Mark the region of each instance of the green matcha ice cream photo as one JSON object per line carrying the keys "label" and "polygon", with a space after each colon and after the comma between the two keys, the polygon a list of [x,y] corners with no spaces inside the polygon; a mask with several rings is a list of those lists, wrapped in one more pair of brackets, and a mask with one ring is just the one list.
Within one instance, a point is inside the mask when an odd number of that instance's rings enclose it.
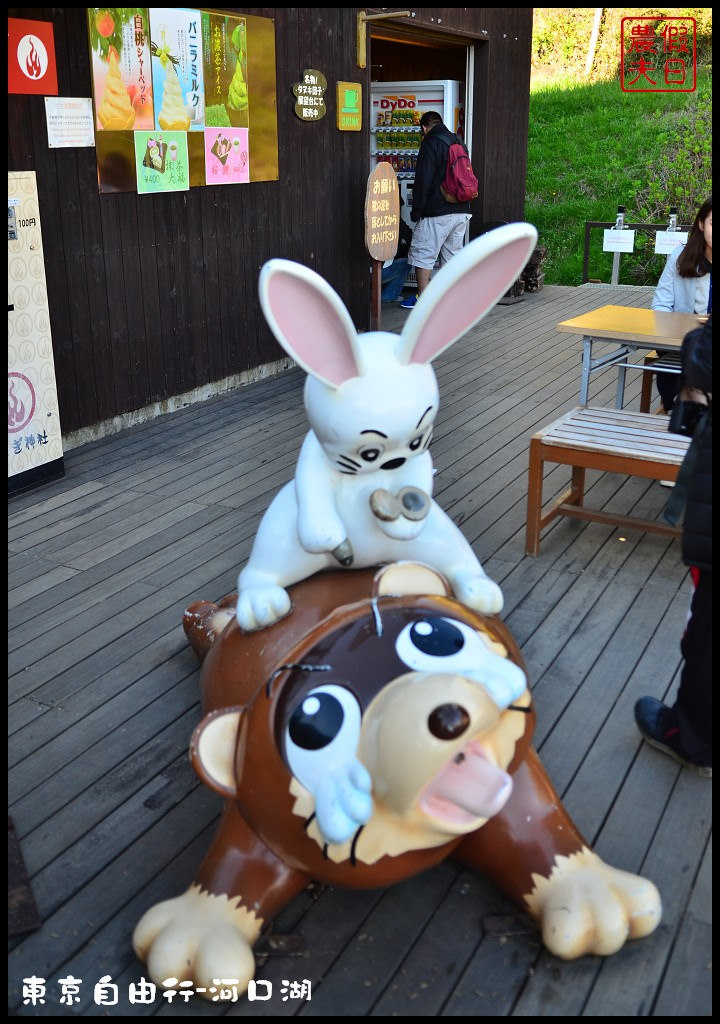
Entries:
{"label": "green matcha ice cream photo", "polygon": [[236,127],[248,126],[248,98],[247,85],[244,78],[241,61],[238,59],[229,88],[226,107],[232,125]]}

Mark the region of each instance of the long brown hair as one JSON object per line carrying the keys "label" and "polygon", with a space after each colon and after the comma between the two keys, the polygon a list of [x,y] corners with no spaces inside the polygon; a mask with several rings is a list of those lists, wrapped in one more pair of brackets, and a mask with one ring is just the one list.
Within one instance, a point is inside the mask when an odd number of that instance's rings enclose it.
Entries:
{"label": "long brown hair", "polygon": [[682,277],[690,278],[695,277],[703,277],[707,271],[701,268],[701,261],[705,254],[705,241],[702,224],[712,212],[712,195],[700,207],[688,236],[688,240],[676,262],[678,274]]}

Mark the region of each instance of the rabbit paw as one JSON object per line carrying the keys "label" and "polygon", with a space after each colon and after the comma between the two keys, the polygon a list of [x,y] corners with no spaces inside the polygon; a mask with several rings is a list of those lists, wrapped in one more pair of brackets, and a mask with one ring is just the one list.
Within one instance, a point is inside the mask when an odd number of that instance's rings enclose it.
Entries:
{"label": "rabbit paw", "polygon": [[257,936],[261,924],[252,913],[225,896],[215,896],[194,885],[180,897],[156,904],[145,914],[136,927],[133,937],[133,944],[137,957],[147,964],[149,974],[157,984],[174,988],[178,981],[192,980],[197,994],[211,1000],[224,986],[220,982],[237,981],[237,990],[244,993],[254,975],[255,963],[251,947]]}
{"label": "rabbit paw", "polygon": [[332,552],[347,540],[347,531],[341,520],[335,517],[324,518],[317,516],[311,520],[299,515],[297,527],[298,536],[302,549],[311,554],[321,554]]}
{"label": "rabbit paw", "polygon": [[535,888],[530,896],[526,898],[531,911],[541,925],[544,944],[553,954],[564,959],[573,959],[586,954],[609,955],[618,951],[628,938],[639,938],[650,934],[659,924],[661,916],[661,902],[656,887],[649,881],[638,876],[609,866],[588,849],[569,856],[558,856],[549,879],[533,874]]}
{"label": "rabbit paw", "polygon": [[291,608],[291,602],[287,591],[275,584],[255,584],[241,589],[238,597],[236,613],[237,622],[247,633],[271,625],[287,614]]}
{"label": "rabbit paw", "polygon": [[502,609],[504,601],[500,587],[486,576],[482,575],[475,575],[467,578],[455,578],[451,581],[456,597],[462,602],[474,609],[485,614],[498,614]]}

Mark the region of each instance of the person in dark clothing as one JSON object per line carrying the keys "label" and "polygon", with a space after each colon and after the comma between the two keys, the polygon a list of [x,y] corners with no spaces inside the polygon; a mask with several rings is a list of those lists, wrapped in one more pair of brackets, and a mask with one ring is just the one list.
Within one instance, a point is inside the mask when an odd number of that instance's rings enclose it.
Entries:
{"label": "person in dark clothing", "polygon": [[[408,224],[400,217],[398,247],[394,258],[383,264],[381,275],[382,286],[381,291],[381,298],[383,302],[395,302],[399,297],[409,270],[408,252],[412,238],[412,231]],[[400,196],[400,204],[404,206],[404,202]]]}
{"label": "person in dark clothing", "polygon": [[712,777],[712,685],[711,672],[712,650],[712,316],[706,324],[687,333],[681,348],[682,375],[686,385],[705,394],[708,408],[697,426],[692,442],[696,452],[696,460],[688,482],[682,538],[682,561],[689,567],[695,585],[687,627],[681,641],[681,652],[684,660],[676,703],[671,707],[648,695],[639,699],[634,710],[636,723],[645,740],[702,776]]}
{"label": "person in dark clothing", "polygon": [[440,187],[445,177],[449,146],[460,140],[443,124],[440,114],[435,111],[425,111],[420,120],[422,138],[416,162],[411,219],[415,225],[408,258],[415,270],[418,287],[417,295],[403,301],[403,308],[411,308],[429,283],[436,261],[443,265],[462,248],[468,223],[471,216],[469,203],[448,202],[443,196]]}

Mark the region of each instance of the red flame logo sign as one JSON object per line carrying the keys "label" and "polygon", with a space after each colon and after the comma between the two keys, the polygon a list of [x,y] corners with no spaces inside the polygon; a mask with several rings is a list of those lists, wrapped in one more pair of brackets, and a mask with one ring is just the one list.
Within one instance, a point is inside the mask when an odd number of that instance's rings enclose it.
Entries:
{"label": "red flame logo sign", "polygon": [[26,60],[26,65],[28,77],[33,78],[37,78],[41,75],[42,67],[34,44],[34,40],[30,39],[30,52]]}
{"label": "red flame logo sign", "polygon": [[8,433],[17,433],[29,423],[35,413],[36,399],[34,387],[28,378],[23,374],[15,372],[8,372]]}
{"label": "red flame logo sign", "polygon": [[40,79],[48,72],[49,62],[47,50],[43,42],[35,35],[28,34],[21,39],[18,47],[17,56],[19,68],[27,78],[35,81]]}

